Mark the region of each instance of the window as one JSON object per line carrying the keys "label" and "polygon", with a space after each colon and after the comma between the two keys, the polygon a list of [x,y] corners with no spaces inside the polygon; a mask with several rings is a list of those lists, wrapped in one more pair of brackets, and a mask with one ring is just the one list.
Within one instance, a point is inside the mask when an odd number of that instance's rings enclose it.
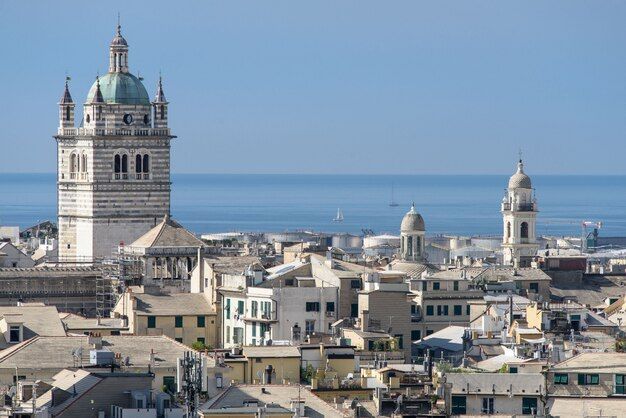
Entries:
{"label": "window", "polygon": [[127,173],[128,171],[128,157],[125,153],[121,158],[121,172],[123,173]]}
{"label": "window", "polygon": [[164,105],[160,105],[160,118],[161,120],[165,119],[165,109]]}
{"label": "window", "polygon": [[90,123],[90,121],[91,119],[89,114],[87,114],[86,117],[86,122],[89,123]]}
{"label": "window", "polygon": [[426,308],[426,315],[429,316],[433,316],[434,314],[434,306],[430,305],[427,305]]}
{"label": "window", "polygon": [[416,341],[421,339],[421,330],[412,330],[411,333],[411,339],[412,341]]}
{"label": "window", "polygon": [[616,374],[615,377],[615,394],[626,394],[626,375],[620,374]]}
{"label": "window", "polygon": [[527,222],[522,222],[521,225],[520,230],[520,234],[521,238],[528,238],[529,231],[528,224]]}
{"label": "window", "polygon": [[416,309],[416,305],[411,305],[410,310],[412,315],[416,314],[417,310]]}
{"label": "window", "polygon": [[198,337],[197,340],[197,342],[203,345],[205,344],[205,338],[203,337]]}
{"label": "window", "polygon": [[567,385],[568,383],[568,374],[564,373],[555,373],[554,376],[554,381],[553,381],[555,385]]}
{"label": "window", "polygon": [[230,304],[231,300],[230,299],[226,299],[226,304],[225,309],[226,315],[226,319],[230,319]]}
{"label": "window", "polygon": [[463,415],[467,413],[466,410],[466,397],[464,396],[452,396],[451,401],[451,413],[454,415]]}
{"label": "window", "polygon": [[427,291],[427,288],[428,282],[424,281],[422,281],[422,291]]}
{"label": "window", "polygon": [[116,173],[120,173],[121,171],[121,159],[120,155],[116,154],[114,157],[114,172]]}
{"label": "window", "polygon": [[494,409],[495,399],[491,397],[487,397],[489,398],[483,398],[482,401],[482,407],[481,412],[485,414],[494,414]]}
{"label": "window", "polygon": [[285,286],[294,286],[295,281],[293,280],[295,279],[291,278],[289,279],[285,279]]}
{"label": "window", "polygon": [[358,303],[354,303],[352,304],[351,305],[351,317],[358,317]]}
{"label": "window", "polygon": [[253,317],[257,317],[258,313],[258,301],[252,301],[251,304],[251,316]]}
{"label": "window", "polygon": [[507,222],[506,227],[506,241],[507,239],[507,242],[511,235],[511,223],[509,222]]}
{"label": "window", "polygon": [[413,237],[409,236],[408,238],[407,236],[407,254],[408,256],[412,256],[413,254]]}
{"label": "window", "polygon": [[444,305],[443,308],[443,314],[444,316],[448,316],[449,314],[449,307],[448,305]]}
{"label": "window", "polygon": [[578,374],[578,385],[598,385],[599,383],[599,375],[597,374]]}
{"label": "window", "polygon": [[454,305],[454,309],[453,311],[455,316],[459,316],[462,315],[462,306],[460,305]]}
{"label": "window", "polygon": [[305,323],[305,331],[306,335],[311,335],[314,333],[315,329],[315,320],[306,320]]}
{"label": "window", "polygon": [[469,317],[470,313],[470,305],[466,305],[466,315],[468,315]]}
{"label": "window", "polygon": [[437,305],[437,316],[441,316],[442,314],[442,307],[441,305]]}
{"label": "window", "polygon": [[434,330],[427,329],[426,332],[426,336],[428,336],[434,333]]}
{"label": "window", "polygon": [[149,168],[150,158],[148,154],[145,154],[143,157],[143,166],[142,164],[143,173],[147,173],[150,171]]}
{"label": "window", "polygon": [[156,328],[156,317],[154,316],[148,316],[147,321],[147,328]]}
{"label": "window", "polygon": [[360,280],[356,279],[357,280],[351,280],[351,288],[354,289],[359,289],[361,288],[361,284]]}
{"label": "window", "polygon": [[265,333],[270,331],[269,325],[262,323],[260,325],[260,337],[264,338],[265,337]]}
{"label": "window", "polygon": [[223,386],[223,376],[220,374],[216,374],[216,388],[222,388]]}
{"label": "window", "polygon": [[149,122],[149,117],[146,113],[146,115],[144,115],[143,120],[143,121],[146,126]]}
{"label": "window", "polygon": [[334,312],[335,310],[335,303],[333,302],[326,302],[326,311],[329,312]]}
{"label": "window", "polygon": [[87,158],[86,154],[82,154],[81,157],[81,161],[80,168],[81,172],[87,172]]}
{"label": "window", "polygon": [[206,327],[205,326],[205,317],[203,316],[197,316],[197,327],[202,328]]}
{"label": "window", "polygon": [[440,290],[440,282],[433,282],[432,284],[433,290]]}
{"label": "window", "polygon": [[306,312],[319,312],[320,308],[319,306],[319,302],[306,302],[305,308],[306,310]]}
{"label": "window", "polygon": [[270,319],[271,317],[272,302],[261,302],[261,308],[262,318],[266,319]]}
{"label": "window", "polygon": [[245,313],[245,304],[243,300],[239,300],[237,306],[237,314],[241,316]]}
{"label": "window", "polygon": [[394,335],[394,337],[396,340],[398,345],[398,349],[402,350],[403,348],[403,335],[401,334],[398,334]]}
{"label": "window", "polygon": [[252,337],[256,337],[257,335],[257,324],[256,322],[252,322],[251,325],[251,331]]}
{"label": "window", "polygon": [[139,154],[136,155],[135,168],[135,172],[137,173],[141,173],[142,171],[142,156]]}
{"label": "window", "polygon": [[163,385],[165,389],[166,392],[172,393],[176,393],[176,380],[174,376],[163,376]]}
{"label": "window", "polygon": [[529,284],[529,288],[532,293],[539,293],[539,283],[537,282],[532,282]]}
{"label": "window", "polygon": [[175,327],[178,328],[182,328],[183,326],[183,317],[181,316],[176,316],[175,319]]}
{"label": "window", "polygon": [[175,342],[176,341],[180,343],[183,343],[183,338],[177,338],[179,337],[175,338]]}
{"label": "window", "polygon": [[226,343],[230,343],[230,326],[226,326]]}
{"label": "window", "polygon": [[522,397],[522,414],[525,415],[533,415],[537,413],[537,398]]}
{"label": "window", "polygon": [[9,334],[9,342],[11,343],[15,343],[20,342],[20,326],[11,325],[10,327]]}
{"label": "window", "polygon": [[509,369],[509,373],[512,374],[517,374],[518,372],[518,367],[516,367],[510,366]]}
{"label": "window", "polygon": [[459,289],[459,283],[458,281],[454,281],[453,284],[453,289],[454,291],[458,291]]}
{"label": "window", "polygon": [[68,121],[70,120],[70,108],[71,107],[67,106],[65,108],[65,120]]}

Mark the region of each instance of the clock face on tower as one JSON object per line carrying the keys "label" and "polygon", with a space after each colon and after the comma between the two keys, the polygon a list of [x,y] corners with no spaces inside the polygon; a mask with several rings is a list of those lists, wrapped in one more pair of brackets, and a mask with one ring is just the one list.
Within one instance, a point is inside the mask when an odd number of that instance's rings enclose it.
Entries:
{"label": "clock face on tower", "polygon": [[128,125],[130,125],[133,121],[133,116],[130,114],[125,114],[123,117],[123,122]]}

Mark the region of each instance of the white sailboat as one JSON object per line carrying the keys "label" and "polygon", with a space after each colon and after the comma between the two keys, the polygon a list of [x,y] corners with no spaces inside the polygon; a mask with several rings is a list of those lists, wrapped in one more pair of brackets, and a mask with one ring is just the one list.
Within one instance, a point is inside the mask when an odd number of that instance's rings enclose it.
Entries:
{"label": "white sailboat", "polygon": [[341,210],[341,209],[338,208],[336,217],[333,220],[333,222],[342,222],[344,220],[344,216]]}
{"label": "white sailboat", "polygon": [[394,199],[394,186],[392,182],[391,197],[391,199],[389,205],[391,207],[397,207],[398,205],[398,204]]}

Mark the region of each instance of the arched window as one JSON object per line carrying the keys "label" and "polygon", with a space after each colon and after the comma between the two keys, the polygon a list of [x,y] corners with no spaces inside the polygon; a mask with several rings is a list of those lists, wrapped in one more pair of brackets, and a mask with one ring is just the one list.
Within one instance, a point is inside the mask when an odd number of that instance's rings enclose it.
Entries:
{"label": "arched window", "polygon": [[102,106],[98,106],[97,111],[97,118],[95,119],[100,120],[101,120],[102,116]]}
{"label": "arched window", "polygon": [[116,173],[120,173],[121,171],[121,158],[119,154],[116,154],[114,158],[114,172]]}
{"label": "arched window", "polygon": [[413,254],[413,239],[410,235],[408,238],[407,236],[407,255],[412,256]]}
{"label": "arched window", "polygon": [[86,116],[86,122],[89,123],[90,123],[90,116],[88,113]]}
{"label": "arched window", "polygon": [[146,113],[146,115],[144,115],[143,120],[144,124],[147,125],[149,124],[149,117]]}
{"label": "arched window", "polygon": [[82,154],[81,157],[81,163],[80,167],[82,172],[87,172],[87,156],[84,154]]}
{"label": "arched window", "polygon": [[528,232],[529,234],[528,227],[528,223],[526,222],[522,222],[520,230],[520,234],[521,238],[528,238]]}
{"label": "arched window", "polygon": [[137,173],[141,173],[142,171],[142,158],[140,154],[138,154],[136,155],[135,168],[135,172]]}
{"label": "arched window", "polygon": [[511,234],[511,223],[509,222],[507,222],[506,227],[506,239],[508,240],[510,238]]}
{"label": "arched window", "polygon": [[78,159],[77,155],[78,154],[72,153],[70,157],[70,172],[73,173],[77,172],[78,170]]}
{"label": "arched window", "polygon": [[161,120],[165,119],[165,109],[164,105],[160,105],[160,118]]}
{"label": "arched window", "polygon": [[149,163],[150,158],[148,154],[145,154],[143,157],[143,173],[149,173]]}
{"label": "arched window", "polygon": [[125,154],[123,154],[121,160],[121,169],[122,173],[128,173],[128,156]]}
{"label": "arched window", "polygon": [[70,107],[68,106],[66,106],[65,111],[65,119],[66,121],[70,121]]}

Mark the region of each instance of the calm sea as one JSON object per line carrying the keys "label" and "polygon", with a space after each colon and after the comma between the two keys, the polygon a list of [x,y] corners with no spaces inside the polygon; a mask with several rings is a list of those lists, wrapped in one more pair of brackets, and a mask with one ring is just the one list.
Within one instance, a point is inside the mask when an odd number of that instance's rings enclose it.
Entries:
{"label": "calm sea", "polygon": [[[331,232],[340,231],[359,233],[363,227],[377,232],[397,233],[401,219],[413,200],[425,219],[428,235],[437,233],[490,235],[501,234],[500,202],[509,176],[375,175],[251,175],[179,174],[172,177],[172,212],[174,217],[194,232],[255,231],[278,231],[302,229]],[[546,176],[534,175],[533,179],[540,210],[538,225],[539,233],[553,235],[579,235],[581,220],[603,221],[602,236],[626,236],[626,176]],[[55,174],[1,174],[0,179],[0,224],[27,227],[41,220],[55,219],[56,209]],[[340,207],[346,219],[341,223],[331,222]],[[392,184],[398,207],[390,207]]]}

